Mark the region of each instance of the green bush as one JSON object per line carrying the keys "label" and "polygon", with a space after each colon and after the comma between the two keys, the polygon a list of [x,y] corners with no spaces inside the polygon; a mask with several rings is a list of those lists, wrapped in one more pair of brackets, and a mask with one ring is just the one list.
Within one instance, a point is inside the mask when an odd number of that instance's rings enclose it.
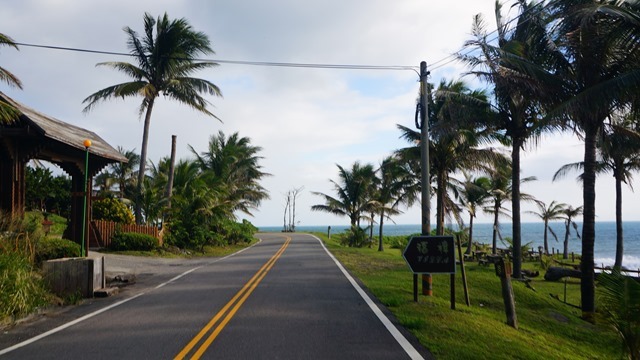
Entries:
{"label": "green bush", "polygon": [[147,251],[152,250],[158,247],[159,245],[158,239],[152,236],[144,234],[134,233],[126,233],[116,233],[111,240],[110,249],[118,251],[126,251],[130,250],[135,251]]}
{"label": "green bush", "polygon": [[93,218],[97,220],[103,220],[112,221],[125,224],[133,224],[135,220],[134,216],[130,209],[123,203],[117,199],[113,198],[105,198],[105,199],[94,201],[92,206],[93,214]]}
{"label": "green bush", "polygon": [[67,239],[53,238],[43,238],[36,243],[35,256],[34,262],[38,265],[47,260],[68,257],[80,257],[81,245]]}
{"label": "green bush", "polygon": [[0,253],[0,318],[12,317],[13,318],[28,314],[32,312],[38,308],[47,304],[47,292],[41,277],[36,274],[32,269],[30,262],[26,257],[17,253]]}

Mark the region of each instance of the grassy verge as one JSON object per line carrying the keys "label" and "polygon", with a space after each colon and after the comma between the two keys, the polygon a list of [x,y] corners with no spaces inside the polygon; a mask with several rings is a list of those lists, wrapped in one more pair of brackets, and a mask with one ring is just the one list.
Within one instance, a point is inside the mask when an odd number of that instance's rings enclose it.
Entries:
{"label": "grassy verge", "polygon": [[[418,303],[413,302],[412,275],[398,249],[388,249],[379,253],[376,248],[347,248],[339,245],[338,235],[328,241],[326,235],[318,233],[332,253],[357,277],[364,283],[377,298],[393,312],[403,326],[409,330],[439,359],[619,359],[624,357],[621,350],[621,344],[615,333],[603,325],[593,325],[579,319],[580,309],[564,303],[565,282],[547,282],[540,276],[531,282],[532,289],[517,281],[513,282],[519,331],[507,325],[499,278],[495,274],[494,267],[481,266],[476,263],[466,263],[466,270],[471,303],[470,308],[465,305],[460,269],[456,274],[456,310],[450,310],[450,292],[449,275],[433,275],[433,298],[420,295]],[[579,305],[579,280],[567,281],[567,303]],[[526,267],[539,270],[539,263],[526,263]]]}

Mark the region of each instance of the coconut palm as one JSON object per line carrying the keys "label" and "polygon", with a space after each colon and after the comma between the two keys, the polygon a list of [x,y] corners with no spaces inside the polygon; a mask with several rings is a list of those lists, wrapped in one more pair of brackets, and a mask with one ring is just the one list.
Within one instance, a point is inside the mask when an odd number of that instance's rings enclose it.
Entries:
{"label": "coconut palm", "polygon": [[478,212],[482,210],[485,204],[489,201],[491,196],[490,189],[491,182],[489,178],[483,177],[472,178],[466,171],[464,174],[465,179],[460,183],[459,196],[462,206],[466,209],[469,214],[469,239],[466,254],[471,254],[473,246],[473,228],[474,220]]}
{"label": "coconut palm", "polygon": [[629,359],[640,360],[640,308],[637,301],[640,297],[640,284],[634,279],[628,276],[621,274],[619,270],[615,269],[611,272],[605,272],[598,275],[598,286],[600,295],[599,299],[602,304],[599,311],[605,319],[616,331],[623,342],[624,348],[629,356]]}
{"label": "coconut palm", "polygon": [[580,235],[578,229],[578,225],[573,219],[578,216],[582,214],[583,208],[584,207],[580,206],[574,209],[571,205],[567,205],[562,211],[565,225],[565,235],[563,245],[563,259],[568,259],[568,250],[569,238],[571,227],[575,230],[577,236],[580,240]]}
{"label": "coconut palm", "polygon": [[311,210],[331,213],[340,216],[348,216],[352,228],[359,227],[361,218],[365,215],[367,210],[371,205],[372,199],[367,197],[370,193],[370,186],[372,186],[375,176],[373,165],[369,164],[362,165],[358,162],[354,162],[350,169],[346,169],[339,165],[337,165],[339,172],[339,181],[330,180],[338,197],[334,197],[320,192],[311,192],[315,195],[320,196],[326,200],[324,204],[312,205]]}
{"label": "coconut palm", "polygon": [[[458,205],[448,195],[448,191],[455,188],[448,179],[450,175],[460,170],[485,171],[490,170],[491,164],[505,159],[492,148],[482,146],[495,139],[495,132],[486,127],[487,119],[492,115],[489,110],[486,94],[481,91],[474,91],[468,88],[464,82],[458,81],[447,82],[443,80],[440,84],[429,106],[430,112],[430,124],[429,161],[432,175],[436,181],[435,189],[436,193],[436,233],[442,235],[444,231],[445,215],[450,214],[461,224]],[[404,158],[418,158],[420,133],[404,126],[396,125],[402,132],[401,137],[415,145],[398,151]]]}
{"label": "coconut palm", "polygon": [[[544,130],[557,128],[557,124],[552,122],[541,122],[541,106],[554,98],[553,93],[544,87],[538,76],[545,73],[537,64],[546,64],[546,58],[551,52],[547,47],[550,43],[547,35],[545,17],[545,9],[542,3],[529,3],[523,0],[518,0],[514,6],[519,12],[516,20],[509,20],[502,15],[500,2],[496,2],[497,37],[488,35],[483,18],[479,14],[474,20],[472,31],[475,39],[466,42],[465,47],[478,51],[461,54],[459,58],[472,67],[470,73],[486,81],[494,86],[495,104],[498,112],[497,127],[505,131],[506,136],[511,139],[512,187],[511,205],[512,209],[512,230],[514,254],[513,265],[513,273],[516,278],[521,277],[522,258],[520,254],[522,245],[521,232],[520,153],[526,143],[536,143],[537,138]],[[522,67],[527,67],[529,72],[525,73]]]}
{"label": "coconut palm", "polygon": [[[500,216],[510,217],[509,211],[505,207],[506,202],[511,202],[513,195],[513,188],[511,184],[512,180],[512,171],[511,164],[507,164],[497,165],[489,174],[490,183],[489,190],[492,200],[492,205],[486,207],[485,212],[493,215],[492,248],[492,253],[497,254],[497,240],[500,235]],[[535,201],[534,197],[528,193],[520,192],[520,201]],[[537,180],[534,176],[520,178],[520,184]]]}
{"label": "coconut palm", "polygon": [[251,144],[251,140],[246,137],[241,137],[238,133],[234,133],[227,137],[221,130],[217,135],[210,137],[207,151],[198,153],[190,146],[191,151],[196,157],[196,162],[199,164],[205,180],[210,188],[226,193],[225,201],[232,205],[233,211],[238,211],[251,215],[251,211],[258,208],[262,201],[269,198],[268,192],[260,184],[260,180],[271,175],[262,171],[262,167],[259,162],[264,158],[258,155],[262,148]]}
{"label": "coconut palm", "polygon": [[527,213],[534,215],[540,218],[544,223],[544,248],[545,254],[549,254],[548,239],[548,232],[557,240],[557,236],[551,227],[548,226],[550,221],[563,219],[564,210],[567,205],[563,203],[557,203],[553,201],[547,206],[543,201],[537,201],[536,204],[538,208],[538,211],[527,211]]}
{"label": "coconut palm", "polygon": [[595,187],[597,168],[597,141],[603,129],[604,122],[614,114],[617,108],[624,106],[636,96],[640,80],[640,69],[637,65],[640,54],[640,45],[637,41],[640,28],[637,24],[640,5],[635,2],[611,0],[552,0],[547,7],[554,17],[554,42],[558,49],[553,72],[562,85],[563,92],[558,97],[564,101],[553,112],[568,117],[581,132],[584,139],[583,210],[581,278],[581,298],[583,318],[593,322],[595,311],[595,285],[594,262],[595,225]]}
{"label": "coconut palm", "polygon": [[413,205],[417,198],[418,194],[414,179],[410,170],[402,160],[396,156],[389,156],[382,161],[378,173],[378,179],[376,183],[376,194],[375,199],[379,216],[379,240],[378,251],[383,251],[383,227],[385,219],[390,219],[390,216],[402,213],[398,208],[400,204],[404,204],[409,207]]}
{"label": "coconut palm", "polygon": [[116,150],[127,159],[127,162],[118,162],[109,165],[111,175],[117,183],[119,188],[118,191],[120,199],[129,198],[129,199],[133,196],[136,180],[136,174],[135,169],[138,164],[139,166],[140,156],[133,150],[125,150],[119,145]]}
{"label": "coconut palm", "polygon": [[[616,198],[615,197],[616,219],[616,253],[614,267],[620,268],[622,266],[624,243],[622,213],[622,184],[625,183],[633,190],[632,183],[632,172],[640,170],[640,134],[627,127],[633,124],[619,120],[617,124],[613,124],[604,127],[602,134],[598,139],[597,157],[595,167],[596,174],[612,173],[615,180]],[[584,161],[563,165],[554,175],[553,179],[554,181],[565,176],[571,171],[584,171]],[[577,177],[580,182],[583,182],[583,173]]]}
{"label": "coconut palm", "polygon": [[[83,101],[86,105],[83,111],[88,112],[99,102],[114,98],[122,98],[140,96],[144,97],[139,109],[139,115],[145,114],[137,187],[138,194],[142,194],[143,180],[145,175],[148,139],[152,111],[156,100],[161,94],[217,119],[217,117],[206,108],[210,104],[200,93],[221,96],[219,88],[214,84],[206,80],[190,77],[193,72],[218,65],[212,62],[197,61],[197,55],[214,53],[206,34],[194,31],[185,18],[170,20],[166,13],[156,20],[147,12],[144,17],[144,35],[140,35],[128,26],[123,29],[128,35],[128,45],[131,54],[137,62],[138,66],[125,62],[104,62],[97,65],[110,67],[131,77],[133,81],[123,83],[107,87],[92,94]],[[140,203],[136,204],[136,223],[142,222]]]}
{"label": "coconut palm", "polygon": [[[0,101],[0,124],[5,123],[11,123],[19,116],[19,112],[14,108],[4,101]],[[5,83],[12,87],[16,87],[22,90],[22,84],[20,80],[13,74],[6,69],[0,66],[0,81]],[[18,51],[18,47],[14,41],[8,36],[0,33],[0,46],[9,46],[14,48]]]}

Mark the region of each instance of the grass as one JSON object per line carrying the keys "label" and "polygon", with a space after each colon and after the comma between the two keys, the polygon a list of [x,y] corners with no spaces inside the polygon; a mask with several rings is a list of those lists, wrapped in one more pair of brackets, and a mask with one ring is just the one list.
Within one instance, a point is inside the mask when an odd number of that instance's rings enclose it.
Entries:
{"label": "grass", "polygon": [[513,281],[519,329],[515,329],[507,325],[499,278],[495,274],[494,268],[471,263],[465,265],[471,303],[470,307],[465,306],[461,274],[458,267],[456,278],[456,310],[450,310],[450,283],[448,274],[433,276],[433,297],[419,296],[419,303],[413,302],[412,275],[399,250],[386,248],[384,252],[378,252],[376,248],[349,248],[340,246],[338,236],[333,236],[329,242],[324,234],[317,233],[325,242],[330,250],[347,268],[351,273],[360,279],[381,302],[391,310],[403,326],[410,331],[439,359],[619,359],[623,357],[620,340],[610,328],[599,324],[593,325],[580,319],[581,311],[574,306],[579,305],[579,280],[567,281],[567,302],[573,306],[563,303],[565,282],[545,282],[539,263],[526,263],[526,268],[541,271],[541,276],[534,279],[530,284],[535,290],[526,287],[523,282]]}

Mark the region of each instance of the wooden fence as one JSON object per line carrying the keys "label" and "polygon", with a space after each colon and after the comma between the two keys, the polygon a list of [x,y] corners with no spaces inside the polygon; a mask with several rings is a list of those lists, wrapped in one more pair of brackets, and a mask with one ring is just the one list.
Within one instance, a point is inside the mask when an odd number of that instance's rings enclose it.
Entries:
{"label": "wooden fence", "polygon": [[89,238],[90,247],[108,247],[114,234],[118,231],[123,232],[130,232],[144,234],[152,236],[158,239],[160,245],[163,244],[161,233],[156,226],[150,226],[131,224],[123,224],[110,221],[100,220],[92,220],[90,229]]}

